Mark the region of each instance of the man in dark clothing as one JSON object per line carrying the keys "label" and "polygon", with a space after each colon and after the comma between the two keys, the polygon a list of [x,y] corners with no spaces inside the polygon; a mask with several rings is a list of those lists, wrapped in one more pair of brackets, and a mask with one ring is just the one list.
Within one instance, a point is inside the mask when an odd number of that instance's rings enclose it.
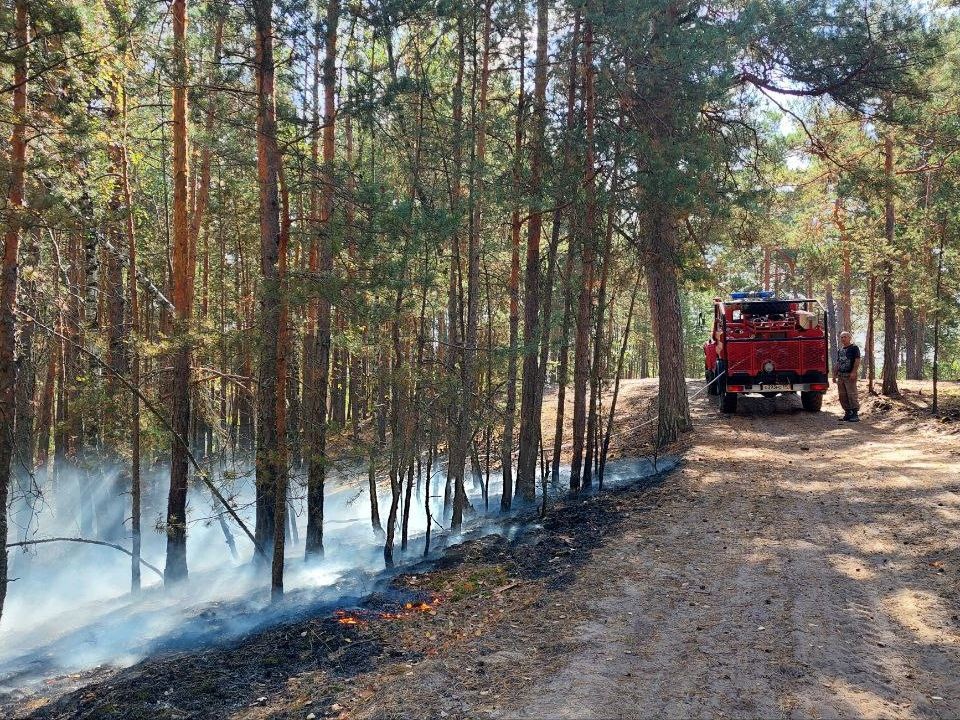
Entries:
{"label": "man in dark clothing", "polygon": [[840,333],[840,345],[835,365],[833,378],[838,388],[840,403],[845,412],[840,421],[859,422],[858,412],[859,408],[857,384],[857,380],[861,356],[860,348],[853,343],[851,334],[848,330]]}

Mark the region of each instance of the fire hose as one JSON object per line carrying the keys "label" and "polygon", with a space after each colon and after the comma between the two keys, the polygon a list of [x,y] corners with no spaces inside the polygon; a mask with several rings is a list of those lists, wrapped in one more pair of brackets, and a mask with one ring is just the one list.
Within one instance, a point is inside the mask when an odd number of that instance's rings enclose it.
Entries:
{"label": "fire hose", "polygon": [[[702,387],[693,394],[689,396],[689,400],[695,399],[719,380],[727,374],[729,369],[724,369]],[[622,431],[628,433],[642,428],[656,421],[659,417],[659,413],[635,426]],[[747,361],[746,357],[731,368],[729,370],[735,370]]]}

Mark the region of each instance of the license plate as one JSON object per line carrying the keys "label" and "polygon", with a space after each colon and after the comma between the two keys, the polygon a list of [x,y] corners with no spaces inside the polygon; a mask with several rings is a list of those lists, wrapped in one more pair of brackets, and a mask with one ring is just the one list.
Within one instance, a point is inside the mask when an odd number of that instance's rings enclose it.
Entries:
{"label": "license plate", "polygon": [[786,384],[784,385],[762,385],[761,387],[763,392],[789,391],[792,389],[792,385]]}

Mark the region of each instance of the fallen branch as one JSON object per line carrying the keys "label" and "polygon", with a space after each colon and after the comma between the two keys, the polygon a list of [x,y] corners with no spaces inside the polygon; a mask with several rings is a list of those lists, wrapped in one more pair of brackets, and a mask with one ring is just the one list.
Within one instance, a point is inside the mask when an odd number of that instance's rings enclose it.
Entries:
{"label": "fallen branch", "polygon": [[510,583],[500,587],[494,589],[493,593],[498,595],[508,590],[528,583],[530,581],[517,580]]}
{"label": "fallen branch", "polygon": [[[132,552],[120,545],[104,541],[80,538],[56,537],[54,538],[44,538],[10,543],[6,544],[5,548],[20,547],[57,542],[70,542],[97,545],[108,547],[118,550],[133,558]],[[162,571],[153,565],[139,557],[140,563],[154,572],[162,579],[163,575]]]}

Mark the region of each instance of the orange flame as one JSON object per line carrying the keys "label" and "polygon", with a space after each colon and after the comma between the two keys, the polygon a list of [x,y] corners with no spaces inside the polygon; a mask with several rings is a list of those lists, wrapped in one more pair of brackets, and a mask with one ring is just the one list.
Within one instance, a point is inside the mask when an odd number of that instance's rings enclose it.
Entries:
{"label": "orange flame", "polygon": [[[401,620],[415,612],[430,612],[434,610],[436,606],[440,604],[443,599],[436,595],[429,603],[421,601],[416,603],[408,602],[404,606],[399,612],[380,612],[375,616],[385,620]],[[345,610],[337,610],[335,614],[338,623],[345,625],[359,625],[366,621],[363,616],[352,614]]]}

